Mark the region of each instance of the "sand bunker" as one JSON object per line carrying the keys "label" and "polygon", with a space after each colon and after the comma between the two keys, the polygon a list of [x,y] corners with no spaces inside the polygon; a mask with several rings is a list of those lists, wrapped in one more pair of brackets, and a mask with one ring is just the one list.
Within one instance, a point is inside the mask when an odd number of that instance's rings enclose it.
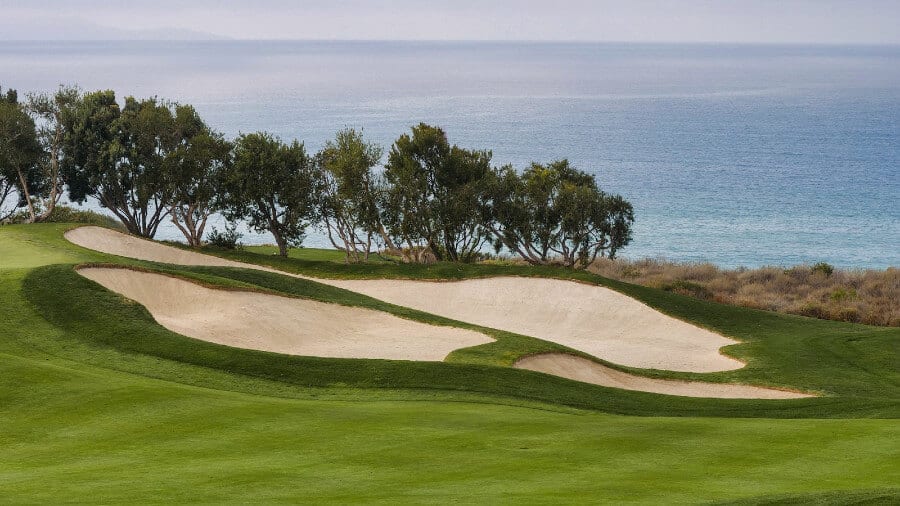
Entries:
{"label": "sand bunker", "polygon": [[610,368],[584,358],[565,354],[549,353],[525,358],[516,362],[515,367],[554,375],[578,381],[610,387],[671,395],[697,397],[755,399],[790,399],[811,397],[811,395],[781,390],[738,384],[724,384],[657,379],[636,376]]}
{"label": "sand bunker", "polygon": [[452,350],[493,342],[491,338],[478,332],[450,327],[434,326],[399,318],[390,314],[372,310],[250,292],[217,290],[204,287],[184,280],[163,275],[116,268],[83,268],[78,273],[145,306],[159,324],[182,335],[230,346],[296,355],[349,358],[372,358],[435,361],[443,360]]}
{"label": "sand bunker", "polygon": [[250,268],[272,272],[280,272],[273,269],[246,264],[186,250],[129,235],[106,228],[94,226],[84,226],[67,231],[64,236],[68,241],[85,248],[105,253],[147,261],[179,265],[216,266]]}
{"label": "sand bunker", "polygon": [[[170,264],[240,267],[289,275],[351,290],[388,302],[459,320],[557,342],[615,363],[636,367],[698,372],[724,371],[742,367],[743,363],[720,354],[718,348],[737,342],[665,315],[623,294],[601,287],[555,279],[506,277],[448,282],[427,282],[403,280],[337,280],[312,278],[184,250],[99,227],[86,226],[68,231],[65,238],[78,245],[110,254]],[[285,353],[331,357],[383,358],[423,360],[440,360],[455,349],[491,342],[488,336],[466,330],[425,325],[374,311],[253,293],[213,290],[170,277],[125,270],[91,268],[78,271],[109,288],[145,305],[161,324],[181,334],[227,345]],[[791,399],[809,395],[754,386],[652,379],[623,373],[582,358],[563,354],[545,354],[523,359],[514,366],[610,387],[692,397]]]}
{"label": "sand bunker", "polygon": [[[694,372],[713,372],[741,368],[743,363],[718,353],[719,348],[737,342],[720,335],[665,315],[634,299],[615,291],[597,286],[555,279],[506,277],[447,282],[436,282],[401,280],[332,280],[293,275],[357,292],[391,303],[462,321],[513,332],[559,343],[618,364],[635,367]],[[99,227],[85,226],[68,231],[64,237],[77,245],[115,255],[171,264],[240,267],[291,275],[270,268],[242,263],[184,250]]]}
{"label": "sand bunker", "polygon": [[739,369],[744,363],[720,354],[718,348],[738,342],[665,315],[634,299],[615,291],[598,286],[562,280],[541,278],[500,277],[449,282],[427,282],[403,280],[329,280],[324,282],[389,302],[458,320],[535,337],[562,344],[614,363],[635,367],[694,372],[709,372]]}

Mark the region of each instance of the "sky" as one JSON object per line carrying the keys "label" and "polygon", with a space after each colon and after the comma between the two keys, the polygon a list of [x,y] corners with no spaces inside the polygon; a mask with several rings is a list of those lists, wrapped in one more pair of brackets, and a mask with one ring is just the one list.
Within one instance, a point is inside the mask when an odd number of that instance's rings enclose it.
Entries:
{"label": "sky", "polygon": [[0,40],[166,39],[218,39],[487,40],[767,43],[900,44],[900,0],[443,0],[172,0],[137,1],[117,0],[0,0]]}

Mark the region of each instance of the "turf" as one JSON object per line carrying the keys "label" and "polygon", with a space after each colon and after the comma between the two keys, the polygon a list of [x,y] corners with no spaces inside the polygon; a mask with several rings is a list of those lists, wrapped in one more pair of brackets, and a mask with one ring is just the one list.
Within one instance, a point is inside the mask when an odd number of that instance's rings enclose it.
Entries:
{"label": "turf", "polygon": [[[730,312],[646,291],[640,295],[671,313],[693,314],[705,324],[739,331],[749,343],[734,351],[750,358],[752,374],[816,385],[831,392],[828,398],[808,401],[735,401],[694,399],[682,406],[668,397],[593,387],[464,359],[425,371],[408,362],[307,359],[215,346],[172,334],[152,322],[143,309],[99,288],[72,271],[72,263],[121,261],[67,245],[60,226],[0,227],[0,491],[8,502],[364,502],[600,502],[689,503],[737,501],[741,504],[886,503],[899,501],[900,426],[897,422],[897,335],[875,328],[827,323],[804,333],[808,319]],[[182,269],[141,264],[214,284],[241,286],[362,306],[376,302],[269,274],[227,269]],[[781,414],[764,406],[773,402],[787,407],[788,416],[853,417],[842,419],[776,419]],[[560,398],[566,391],[596,404],[574,409]],[[618,405],[643,410],[640,417],[610,414]],[[340,262],[316,260],[318,270],[341,269]]]}

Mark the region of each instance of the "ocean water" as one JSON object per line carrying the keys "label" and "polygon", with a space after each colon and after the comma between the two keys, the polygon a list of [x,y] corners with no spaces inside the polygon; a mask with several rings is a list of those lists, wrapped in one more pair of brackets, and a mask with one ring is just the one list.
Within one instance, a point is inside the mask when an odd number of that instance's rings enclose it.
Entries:
{"label": "ocean water", "polygon": [[[823,261],[842,266],[883,268],[900,264],[900,46],[882,47],[512,43],[290,42],[216,42],[4,42],[0,47],[0,85],[26,91],[51,90],[61,83],[77,83],[86,89],[113,88],[120,95],[157,96],[193,104],[212,126],[230,136],[259,129],[303,141],[314,151],[343,126],[362,128],[368,137],[387,148],[396,137],[420,121],[444,126],[452,141],[468,148],[492,149],[495,163],[522,166],[566,157],[578,167],[594,173],[605,190],[622,194],[635,205],[634,242],[621,253],[630,258],[663,256],[674,260],[709,261],[725,266],[785,265]],[[305,245],[326,246],[323,235],[312,230]],[[162,227],[158,237],[179,239],[176,228]],[[272,242],[268,237],[246,233],[245,242]]]}

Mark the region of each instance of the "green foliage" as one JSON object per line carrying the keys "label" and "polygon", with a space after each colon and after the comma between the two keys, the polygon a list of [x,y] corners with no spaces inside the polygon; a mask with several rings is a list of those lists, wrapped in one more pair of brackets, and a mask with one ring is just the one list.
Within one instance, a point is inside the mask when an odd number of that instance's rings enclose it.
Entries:
{"label": "green foliage", "polygon": [[[43,223],[54,223],[83,224],[99,226],[124,231],[124,226],[117,220],[113,217],[89,210],[82,210],[63,205],[56,205],[51,212],[44,214]],[[11,223],[28,223],[27,217],[21,213],[16,217],[11,218]]]}
{"label": "green foliage", "polygon": [[224,230],[220,232],[214,225],[208,235],[207,240],[210,245],[219,248],[229,250],[234,250],[239,248],[239,241],[243,234],[237,232],[237,225],[233,223],[227,223]]}
{"label": "green foliage", "polygon": [[631,241],[631,226],[634,220],[632,206],[619,195],[607,195],[599,189],[593,176],[571,167],[566,159],[545,165],[534,164],[520,175],[509,165],[495,171],[491,185],[491,202],[489,228],[494,237],[496,249],[506,248],[533,264],[547,264],[559,261],[568,267],[587,268],[600,254],[613,258],[619,250]]}
{"label": "green foliage", "polygon": [[14,104],[18,104],[18,94],[16,89],[7,89],[4,93],[2,87],[0,85],[0,103]]}
{"label": "green foliage", "polygon": [[130,174],[123,174],[119,178],[116,161],[111,157],[111,149],[115,135],[114,125],[121,113],[112,90],[85,93],[73,108],[66,111],[62,118],[65,130],[63,145],[64,156],[61,162],[61,171],[68,190],[69,197],[73,202],[82,203],[90,196],[97,197],[101,204],[112,212],[127,226],[127,219],[119,209],[118,202],[125,206],[125,195],[121,195],[130,181]]}
{"label": "green foliage", "polygon": [[195,247],[200,246],[209,216],[221,205],[225,190],[224,186],[232,166],[232,144],[221,135],[210,131],[193,109],[183,106],[178,109],[176,121],[180,124],[188,118],[198,126],[191,136],[186,137],[166,158],[167,172],[171,175],[172,197],[169,208],[172,221],[184,235],[189,245]]}
{"label": "green foliage", "polygon": [[486,187],[490,170],[491,153],[487,151],[471,151],[450,144],[445,133],[442,129],[422,123],[412,128],[412,134],[403,134],[392,146],[385,169],[387,187],[383,210],[383,220],[395,242],[407,252],[407,258],[422,261],[425,248],[438,260],[472,261],[488,236],[484,227]]}
{"label": "green foliage", "polygon": [[321,206],[321,217],[330,241],[335,248],[345,252],[347,262],[367,261],[377,239],[384,236],[381,222],[379,203],[384,192],[383,181],[373,170],[381,158],[382,150],[379,146],[365,141],[361,133],[350,128],[338,132],[335,139],[327,143],[317,156],[317,161],[322,168],[323,188]]}
{"label": "green foliage", "polygon": [[838,287],[828,296],[832,301],[839,302],[844,301],[850,299],[854,299],[858,297],[858,294],[856,290],[852,288]]}
{"label": "green foliage", "polygon": [[[0,221],[7,219],[14,212],[16,207],[27,207],[30,222],[36,219],[32,197],[39,195],[44,191],[46,184],[40,169],[41,149],[34,120],[29,116],[22,105],[17,102],[17,92],[8,89],[5,95],[1,94],[0,107]],[[15,198],[14,206],[4,209],[4,202]]]}
{"label": "green foliage", "polygon": [[42,149],[40,165],[45,185],[45,190],[37,203],[42,209],[41,213],[34,218],[36,222],[46,221],[50,219],[64,191],[64,183],[62,179],[61,165],[64,154],[64,143],[66,136],[64,117],[72,112],[80,100],[81,92],[78,87],[61,85],[55,93],[51,94],[45,93],[29,94],[26,108],[37,121],[39,138]]}
{"label": "green foliage", "polygon": [[[283,257],[290,246],[301,246],[308,226],[320,225],[336,248],[344,252],[347,262],[365,262],[379,246],[409,262],[427,263],[433,261],[473,262],[486,257],[482,247],[492,240],[498,252],[504,248],[534,264],[560,263],[567,266],[583,268],[600,255],[612,257],[631,240],[632,208],[621,196],[602,193],[591,176],[570,167],[565,159],[545,166],[534,164],[520,176],[510,167],[491,169],[491,151],[467,150],[451,144],[442,129],[422,123],[399,137],[390,150],[383,175],[375,172],[383,151],[352,128],[342,130],[312,159],[298,140],[289,145],[266,133],[241,135],[234,144],[210,129],[192,107],[151,98],[140,100],[127,96],[121,109],[112,90],[83,93],[77,88],[61,86],[55,94],[30,95],[27,110],[41,122],[39,130],[18,104],[14,89],[4,95],[0,119],[9,117],[0,150],[0,221],[10,218],[18,205],[28,205],[29,222],[47,220],[66,186],[70,200],[79,203],[93,197],[118,218],[130,233],[151,238],[168,216],[192,247],[200,247],[209,215],[220,210],[231,220],[247,220],[251,229],[272,234]],[[30,137],[11,133],[11,129],[30,133]],[[17,206],[3,205],[18,196]],[[21,143],[13,150],[11,138]]]}
{"label": "green foliage", "polygon": [[322,191],[322,180],[315,163],[307,154],[303,145],[297,141],[287,144],[265,132],[241,135],[236,141],[234,152],[234,169],[229,172],[224,184],[225,194],[222,206],[228,219],[245,219],[250,227],[259,232],[269,232],[274,236],[281,256],[287,256],[288,247],[302,244],[306,228],[318,220],[318,205]]}
{"label": "green foliage", "polygon": [[[62,116],[66,134],[62,170],[72,200],[82,202],[89,196],[95,197],[121,220],[130,233],[152,238],[170,211],[177,190],[182,204],[191,197],[197,167],[203,160],[187,160],[191,142],[195,137],[208,134],[208,129],[192,107],[159,101],[155,98],[141,100],[126,97],[124,107],[120,110],[112,90],[84,94],[79,102]],[[182,213],[177,218],[186,219]]]}
{"label": "green foliage", "polygon": [[812,273],[819,273],[825,276],[825,277],[829,277],[833,274],[834,270],[833,266],[827,263],[823,262],[815,263],[811,268]]}

